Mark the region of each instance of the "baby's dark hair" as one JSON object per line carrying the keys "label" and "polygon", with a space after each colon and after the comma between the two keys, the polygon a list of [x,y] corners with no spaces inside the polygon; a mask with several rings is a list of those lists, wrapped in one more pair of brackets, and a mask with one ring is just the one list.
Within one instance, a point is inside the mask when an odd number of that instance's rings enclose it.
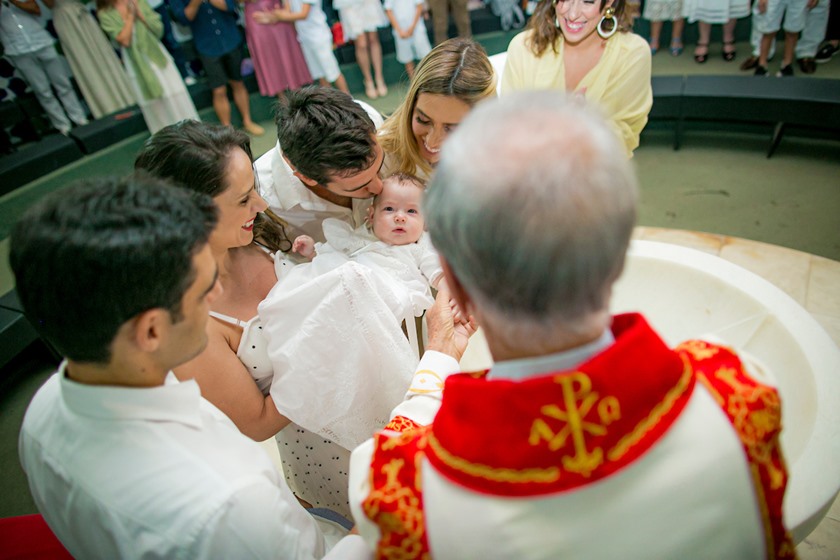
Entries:
{"label": "baby's dark hair", "polygon": [[[382,179],[383,184],[389,181],[395,181],[399,183],[407,183],[415,186],[425,192],[426,186],[426,182],[415,175],[403,172],[396,172]],[[375,205],[381,194],[381,192],[373,197],[372,205]]]}

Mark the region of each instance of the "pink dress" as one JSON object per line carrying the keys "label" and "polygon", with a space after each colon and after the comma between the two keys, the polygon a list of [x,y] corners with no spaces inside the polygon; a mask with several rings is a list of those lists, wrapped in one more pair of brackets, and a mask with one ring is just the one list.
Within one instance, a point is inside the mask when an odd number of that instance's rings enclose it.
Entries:
{"label": "pink dress", "polygon": [[256,0],[245,2],[246,41],[253,62],[260,93],[264,96],[275,96],[287,89],[295,89],[312,82],[293,24],[285,22],[267,25],[257,23],[253,18],[254,11],[269,11],[279,6],[279,0]]}

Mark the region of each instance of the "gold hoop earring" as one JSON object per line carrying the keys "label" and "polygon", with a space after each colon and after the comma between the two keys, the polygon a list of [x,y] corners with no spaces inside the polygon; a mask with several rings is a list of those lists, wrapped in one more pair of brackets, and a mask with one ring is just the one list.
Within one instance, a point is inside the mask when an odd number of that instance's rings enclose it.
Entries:
{"label": "gold hoop earring", "polygon": [[[599,36],[603,39],[608,39],[614,35],[618,29],[618,23],[614,15],[614,10],[612,7],[608,7],[599,22],[596,29]],[[608,32],[603,30],[603,25],[608,19],[612,24],[612,25]]]}

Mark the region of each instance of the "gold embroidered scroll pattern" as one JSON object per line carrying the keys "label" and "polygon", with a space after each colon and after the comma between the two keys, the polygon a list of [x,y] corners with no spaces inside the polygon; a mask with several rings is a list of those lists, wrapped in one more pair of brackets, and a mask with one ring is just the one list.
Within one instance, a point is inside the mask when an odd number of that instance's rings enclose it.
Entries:
{"label": "gold embroidered scroll pattern", "polygon": [[[613,396],[601,397],[597,391],[593,391],[591,379],[583,371],[574,373],[555,377],[554,381],[561,386],[563,402],[559,404],[550,404],[542,406],[540,410],[544,417],[535,419],[532,425],[528,441],[530,445],[536,446],[546,442],[551,451],[564,450],[570,437],[574,455],[565,454],[561,460],[565,470],[587,477],[604,462],[604,451],[598,446],[590,451],[587,447],[586,435],[602,436],[607,433],[607,426],[620,418],[620,407],[618,399]],[[594,408],[598,419],[590,418]]]}
{"label": "gold embroidered scroll pattern", "polygon": [[715,356],[719,351],[718,347],[699,340],[690,340],[682,343],[675,349],[678,351],[683,350],[691,354],[697,360],[704,360]]}
{"label": "gold embroidered scroll pattern", "polygon": [[[383,465],[381,469],[386,478],[385,483],[378,487],[374,487],[363,504],[365,515],[379,526],[381,534],[377,549],[377,557],[398,560],[421,558],[428,558],[424,540],[425,527],[421,501],[417,491],[419,486],[406,485],[401,472],[405,467],[405,460],[394,458]],[[415,485],[419,482],[419,476],[411,477]]]}
{"label": "gold embroidered scroll pattern", "polygon": [[725,399],[702,374],[700,378],[713,394],[725,407],[742,441],[755,461],[764,466],[768,472],[772,488],[777,490],[784,482],[784,473],[773,464],[772,455],[774,445],[770,435],[781,423],[781,405],[778,393],[763,386],[744,383],[738,379],[740,372],[734,368],[721,367],[713,373],[714,377],[722,381],[734,390]]}
{"label": "gold embroidered scroll pattern", "polygon": [[409,418],[397,414],[385,427],[384,430],[391,430],[397,432],[403,432],[418,429],[422,426]]}

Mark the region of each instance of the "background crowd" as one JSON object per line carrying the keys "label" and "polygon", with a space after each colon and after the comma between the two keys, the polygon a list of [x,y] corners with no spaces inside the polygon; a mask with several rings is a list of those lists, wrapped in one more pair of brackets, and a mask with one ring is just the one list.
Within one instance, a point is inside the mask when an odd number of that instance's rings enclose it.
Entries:
{"label": "background crowd", "polygon": [[[187,87],[203,79],[211,90],[216,117],[223,125],[232,123],[228,89],[245,130],[257,136],[263,132],[252,118],[243,76],[253,71],[261,96],[277,96],[315,81],[349,92],[334,51],[342,42],[353,42],[355,59],[362,74],[365,94],[370,100],[386,94],[379,29],[391,26],[398,60],[411,78],[415,63],[446,37],[450,11],[459,36],[471,36],[467,2],[423,2],[419,0],[352,1],[291,0],[283,4],[274,0],[203,0],[101,0],[85,4],[77,0],[3,0],[0,12],[3,52],[0,61],[0,101],[13,99],[32,90],[53,128],[66,135],[71,128],[139,104],[151,133],[184,118],[197,118]],[[621,29],[630,31],[639,16],[649,22],[647,40],[652,55],[664,50],[673,57],[683,55],[686,25],[697,27],[697,39],[693,51],[694,61],[703,65],[712,54],[758,75],[793,76],[795,67],[804,74],[815,73],[818,64],[829,61],[840,48],[840,7],[831,8],[829,0],[757,0],[750,5],[749,0],[647,0],[639,5],[628,2]],[[735,45],[735,24],[742,18],[751,18],[751,52],[738,57]],[[721,25],[721,47],[710,46],[712,26]],[[776,36],[782,37],[776,57]],[[531,12],[545,4],[531,4]]]}

